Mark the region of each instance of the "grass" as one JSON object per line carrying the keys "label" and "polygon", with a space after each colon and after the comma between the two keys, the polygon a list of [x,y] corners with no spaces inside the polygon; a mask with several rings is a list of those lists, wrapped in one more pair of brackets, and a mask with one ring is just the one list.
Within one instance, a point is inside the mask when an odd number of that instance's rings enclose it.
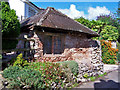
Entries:
{"label": "grass", "polygon": [[91,81],[95,81],[96,79],[96,77],[89,77]]}
{"label": "grass", "polygon": [[106,71],[105,73],[99,75],[95,77],[93,76],[94,77],[89,77],[91,81],[95,81],[97,78],[102,77],[106,75],[107,75]]}

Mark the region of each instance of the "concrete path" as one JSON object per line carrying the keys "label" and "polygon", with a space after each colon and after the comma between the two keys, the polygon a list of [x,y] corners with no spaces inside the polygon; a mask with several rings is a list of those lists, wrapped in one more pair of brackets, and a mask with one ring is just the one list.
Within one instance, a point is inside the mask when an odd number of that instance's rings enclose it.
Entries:
{"label": "concrete path", "polygon": [[93,82],[89,82],[81,84],[79,87],[76,88],[93,88],[93,90],[98,90],[98,88],[102,90],[102,88],[115,88],[112,90],[117,90],[115,89],[119,90],[120,90],[120,89],[117,88],[120,88],[120,84],[119,80],[120,82],[120,77],[118,77],[118,73],[120,76],[120,71],[117,70],[109,72],[106,76],[102,77],[101,77],[95,81]]}

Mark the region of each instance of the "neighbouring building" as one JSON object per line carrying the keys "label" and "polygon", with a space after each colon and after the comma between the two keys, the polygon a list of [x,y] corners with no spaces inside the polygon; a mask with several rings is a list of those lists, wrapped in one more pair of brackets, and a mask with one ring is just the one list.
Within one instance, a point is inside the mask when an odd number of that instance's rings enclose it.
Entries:
{"label": "neighbouring building", "polygon": [[16,11],[16,15],[17,15],[19,20],[21,21],[21,20],[25,19],[34,15],[40,11],[42,10],[42,9],[38,7],[34,4],[28,0],[9,0],[9,2],[10,8],[15,10]]}

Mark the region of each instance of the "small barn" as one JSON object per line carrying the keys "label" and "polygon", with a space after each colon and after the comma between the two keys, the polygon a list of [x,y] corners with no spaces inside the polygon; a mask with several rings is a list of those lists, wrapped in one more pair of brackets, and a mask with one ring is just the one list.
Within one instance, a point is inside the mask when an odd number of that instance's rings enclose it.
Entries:
{"label": "small barn", "polygon": [[51,7],[46,8],[48,9],[41,9],[41,11],[33,16],[24,20],[20,22],[21,24],[21,33],[19,37],[20,38],[17,48],[25,48],[29,50],[23,51],[22,52],[24,56],[24,57],[31,58],[36,58],[37,60],[44,61],[49,61],[53,62],[60,61],[74,60],[87,63],[88,64],[94,63],[93,64],[97,63],[101,63],[101,52],[99,42],[96,41],[91,39],[93,37],[98,37],[99,35],[95,32],[83,25],[76,21],[72,19],[55,9]]}

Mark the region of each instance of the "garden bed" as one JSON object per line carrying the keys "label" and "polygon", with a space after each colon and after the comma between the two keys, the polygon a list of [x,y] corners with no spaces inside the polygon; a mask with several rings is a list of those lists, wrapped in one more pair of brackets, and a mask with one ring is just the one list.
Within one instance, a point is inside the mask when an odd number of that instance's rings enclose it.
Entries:
{"label": "garden bed", "polygon": [[[5,69],[2,74],[5,79],[6,79],[8,83],[7,88],[27,89],[31,89],[48,88],[70,88],[75,87],[79,85],[83,82],[91,81],[90,77],[95,77],[99,76],[98,73],[93,70],[89,68],[88,68],[86,64],[81,64],[81,67],[79,67],[78,63],[76,61],[72,61],[54,62],[28,62],[28,61],[23,59],[22,56],[22,54],[21,54],[17,56],[17,58],[12,60],[8,68]],[[96,70],[96,66],[94,69]],[[81,68],[81,70],[79,69]]]}

